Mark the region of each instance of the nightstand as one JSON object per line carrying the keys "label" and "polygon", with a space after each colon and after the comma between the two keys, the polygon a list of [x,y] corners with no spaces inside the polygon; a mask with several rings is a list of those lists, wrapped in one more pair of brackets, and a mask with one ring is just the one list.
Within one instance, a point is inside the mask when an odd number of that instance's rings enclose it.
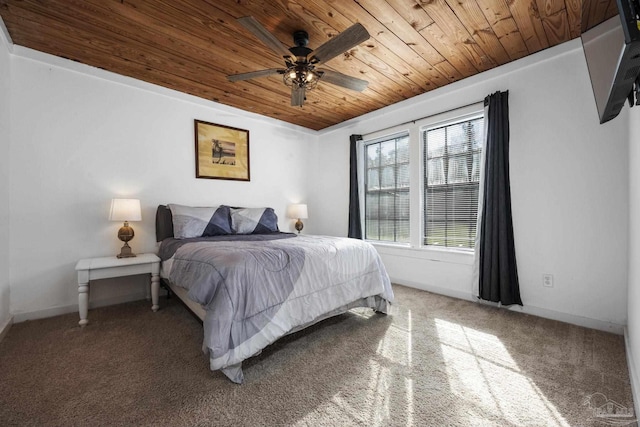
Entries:
{"label": "nightstand", "polygon": [[78,273],[78,290],[79,314],[80,318],[79,325],[84,327],[88,322],[89,284],[92,280],[127,276],[143,274],[151,274],[151,286],[152,310],[157,312],[158,308],[160,259],[156,254],[147,253],[149,254],[139,254],[135,257],[125,258],[107,257],[83,259],[78,262],[75,268]]}

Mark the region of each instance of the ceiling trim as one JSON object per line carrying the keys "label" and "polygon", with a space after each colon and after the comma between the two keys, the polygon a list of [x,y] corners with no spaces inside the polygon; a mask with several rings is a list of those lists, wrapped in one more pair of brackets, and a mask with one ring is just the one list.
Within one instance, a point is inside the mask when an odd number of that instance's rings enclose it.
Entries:
{"label": "ceiling trim", "polygon": [[245,118],[280,128],[301,133],[315,137],[318,135],[318,131],[294,124],[220,103],[154,84],[99,68],[49,54],[26,47],[11,44],[13,56],[45,64],[51,66],[133,88],[146,91],[159,95],[213,109],[242,118]]}
{"label": "ceiling trim", "polygon": [[13,53],[14,48],[14,44],[12,39],[4,22],[0,16],[0,33],[2,33],[2,38],[7,46],[8,49],[10,53]]}
{"label": "ceiling trim", "polygon": [[[419,120],[426,117],[424,113],[416,112],[415,105],[419,103],[437,99],[446,96],[463,88],[488,80],[498,78],[503,74],[517,71],[578,51],[582,51],[581,39],[577,38],[571,40],[502,65],[435,89],[430,91],[348,120],[318,131],[319,136],[324,136],[347,128],[362,134],[374,132],[388,126],[380,126],[380,116],[391,115],[398,117],[397,124]],[[459,106],[463,106],[475,100],[468,100],[459,102]],[[456,107],[444,106],[442,112]],[[508,90],[510,87],[503,87],[502,90]]]}

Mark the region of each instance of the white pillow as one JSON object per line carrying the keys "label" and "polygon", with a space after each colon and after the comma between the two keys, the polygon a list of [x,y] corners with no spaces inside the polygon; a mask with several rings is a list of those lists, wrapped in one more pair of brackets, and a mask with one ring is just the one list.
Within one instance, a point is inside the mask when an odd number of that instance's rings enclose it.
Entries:
{"label": "white pillow", "polygon": [[178,239],[220,235],[232,234],[230,208],[223,205],[215,207],[193,207],[173,204],[168,205],[172,213],[172,219],[174,231],[174,237]]}
{"label": "white pillow", "polygon": [[236,234],[266,234],[280,231],[278,230],[278,220],[277,216],[272,208],[249,208],[233,209],[232,207],[231,212],[232,228]]}

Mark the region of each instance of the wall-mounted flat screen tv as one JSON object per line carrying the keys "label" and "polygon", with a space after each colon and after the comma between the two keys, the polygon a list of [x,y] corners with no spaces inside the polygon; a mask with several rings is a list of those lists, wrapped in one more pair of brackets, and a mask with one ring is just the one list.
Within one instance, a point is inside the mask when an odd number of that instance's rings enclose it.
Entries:
{"label": "wall-mounted flat screen tv", "polygon": [[637,11],[638,0],[617,0],[619,15],[612,18],[582,33],[581,37],[599,117],[600,123],[604,123],[616,117],[620,112],[625,102],[632,92],[634,83],[640,72],[640,32]]}

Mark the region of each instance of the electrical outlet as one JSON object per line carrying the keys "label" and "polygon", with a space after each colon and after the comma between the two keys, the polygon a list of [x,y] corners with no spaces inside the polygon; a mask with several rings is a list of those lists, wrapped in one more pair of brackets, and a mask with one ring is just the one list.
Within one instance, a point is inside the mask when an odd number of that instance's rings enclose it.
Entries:
{"label": "electrical outlet", "polygon": [[546,287],[554,287],[553,280],[553,275],[551,274],[543,274],[543,286]]}

